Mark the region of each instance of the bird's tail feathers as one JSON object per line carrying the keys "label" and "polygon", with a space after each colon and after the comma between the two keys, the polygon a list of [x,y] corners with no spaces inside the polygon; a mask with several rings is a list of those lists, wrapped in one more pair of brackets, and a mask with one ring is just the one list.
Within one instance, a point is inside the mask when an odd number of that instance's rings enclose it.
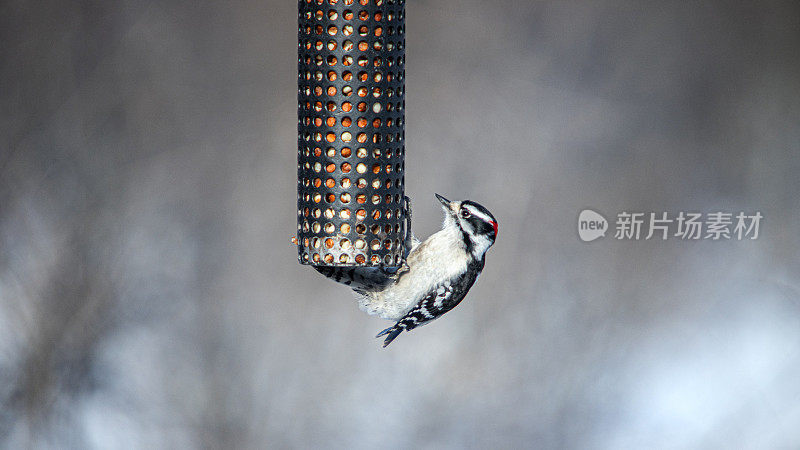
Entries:
{"label": "bird's tail feathers", "polygon": [[396,325],[388,328],[380,332],[376,337],[377,338],[387,335],[383,345],[384,348],[390,344],[403,330],[400,326]]}

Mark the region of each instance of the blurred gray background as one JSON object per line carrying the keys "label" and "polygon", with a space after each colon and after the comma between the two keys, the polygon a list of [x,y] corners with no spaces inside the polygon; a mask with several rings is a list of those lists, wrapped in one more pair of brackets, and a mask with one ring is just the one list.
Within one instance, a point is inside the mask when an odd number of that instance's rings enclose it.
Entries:
{"label": "blurred gray background", "polygon": [[[477,200],[500,220],[499,239],[488,255],[486,271],[463,303],[440,321],[402,336],[385,350],[373,336],[389,324],[359,311],[349,291],[299,264],[289,239],[295,231],[296,85],[296,3],[292,1],[7,1],[0,9],[0,448],[304,448],[800,448],[800,202],[800,7],[797,2],[680,2],[465,0],[456,2],[409,0],[407,7],[407,192],[414,200],[416,233],[424,237],[438,229],[442,214],[432,193]],[[579,241],[576,216],[586,206],[612,217],[619,211],[762,211],[760,237],[753,241]]]}

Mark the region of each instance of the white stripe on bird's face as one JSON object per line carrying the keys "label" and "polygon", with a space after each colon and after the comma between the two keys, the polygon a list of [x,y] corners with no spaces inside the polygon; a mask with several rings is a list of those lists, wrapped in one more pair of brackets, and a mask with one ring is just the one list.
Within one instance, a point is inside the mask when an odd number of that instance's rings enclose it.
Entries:
{"label": "white stripe on bird's face", "polygon": [[474,257],[478,259],[493,245],[496,235],[496,219],[483,207],[471,201],[464,201],[460,203],[458,211],[454,214],[459,225],[471,243],[470,250]]}
{"label": "white stripe on bird's face", "polygon": [[488,210],[474,202],[468,200],[462,201],[451,201],[436,193],[436,197],[440,202],[445,213],[443,229],[454,228],[465,234],[472,244],[468,246],[475,257],[480,257],[494,242],[497,227],[495,219]]}
{"label": "white stripe on bird's face", "polygon": [[468,211],[471,215],[476,217],[488,223],[495,221],[493,217],[487,215],[472,205],[466,204],[459,207]]}

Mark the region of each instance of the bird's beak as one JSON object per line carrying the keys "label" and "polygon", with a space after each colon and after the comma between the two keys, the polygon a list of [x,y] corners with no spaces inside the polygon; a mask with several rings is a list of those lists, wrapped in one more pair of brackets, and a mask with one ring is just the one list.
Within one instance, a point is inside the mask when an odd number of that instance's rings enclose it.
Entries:
{"label": "bird's beak", "polygon": [[443,206],[445,213],[451,216],[455,216],[456,212],[457,204],[456,202],[452,202],[447,199],[439,194],[435,194],[436,197],[440,202]]}

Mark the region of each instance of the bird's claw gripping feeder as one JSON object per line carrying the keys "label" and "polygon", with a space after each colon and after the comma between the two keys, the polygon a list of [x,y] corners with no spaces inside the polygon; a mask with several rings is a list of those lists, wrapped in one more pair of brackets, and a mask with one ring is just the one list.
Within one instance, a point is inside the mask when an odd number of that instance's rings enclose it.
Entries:
{"label": "bird's claw gripping feeder", "polygon": [[405,0],[299,0],[298,58],[298,242],[299,262],[316,266],[380,266],[388,268],[401,266],[405,256],[409,212],[404,194],[404,127]]}

